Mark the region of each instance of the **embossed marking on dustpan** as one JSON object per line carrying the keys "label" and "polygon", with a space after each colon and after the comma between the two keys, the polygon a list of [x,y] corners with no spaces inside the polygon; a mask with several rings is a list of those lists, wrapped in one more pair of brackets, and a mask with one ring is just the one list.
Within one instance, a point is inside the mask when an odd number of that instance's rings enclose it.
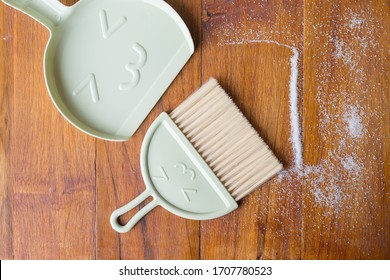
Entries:
{"label": "embossed marking on dustpan", "polygon": [[185,64],[194,51],[194,45],[187,27],[179,16],[168,4],[161,0],[81,0],[74,5],[69,7],[56,0],[1,0],[7,4],[29,15],[47,27],[51,35],[45,53],[45,79],[51,98],[64,117],[79,129],[93,136],[109,140],[124,141],[130,138]]}
{"label": "embossed marking on dustpan", "polygon": [[[142,144],[141,157],[141,168],[146,187],[145,191],[129,203],[113,212],[110,221],[113,228],[117,231],[123,233],[129,231],[145,215],[154,208],[159,205],[176,215],[189,219],[200,220],[207,220],[223,216],[237,208],[237,203],[185,136],[177,127],[166,113],[162,113],[154,122],[149,129]],[[150,196],[154,198],[135,214],[126,225],[120,225],[117,218],[134,208]]]}

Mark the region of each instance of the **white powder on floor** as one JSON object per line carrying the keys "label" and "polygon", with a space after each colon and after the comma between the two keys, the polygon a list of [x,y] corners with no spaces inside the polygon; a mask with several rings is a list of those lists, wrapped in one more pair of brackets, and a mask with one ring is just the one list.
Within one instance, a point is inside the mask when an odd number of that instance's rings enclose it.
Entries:
{"label": "white powder on floor", "polygon": [[[299,53],[303,44],[301,36],[279,28],[269,29],[272,23],[258,24],[259,18],[246,17],[240,22],[219,18],[218,27],[209,22],[219,46],[267,43],[292,49],[292,55],[286,63],[290,64],[289,96],[290,100],[290,142],[293,156],[292,163],[278,175],[269,191],[274,204],[268,209],[253,198],[248,199],[280,224],[275,234],[281,236],[288,234],[289,229],[284,224],[292,223],[301,218],[302,211],[306,211],[306,215],[313,215],[313,225],[321,229],[326,225],[326,218],[331,218],[333,225],[344,220],[337,220],[342,212],[344,219],[358,217],[366,208],[356,206],[358,199],[364,198],[364,204],[375,200],[380,193],[372,192],[372,187],[377,187],[384,178],[377,172],[378,160],[374,153],[365,154],[366,145],[374,145],[379,149],[381,144],[380,127],[367,129],[370,122],[378,122],[383,117],[377,114],[382,110],[379,106],[369,102],[370,91],[383,86],[370,83],[365,66],[368,59],[376,59],[375,54],[378,49],[377,36],[387,34],[380,23],[368,17],[363,18],[358,12],[346,9],[340,19],[330,22],[306,22],[307,26],[313,26],[315,40],[325,42],[322,46],[316,45],[317,51],[311,54],[316,62],[314,84],[317,84],[315,100],[317,106],[318,130],[318,138],[316,143],[306,143],[310,151],[311,145],[316,145],[311,151],[318,154],[312,154],[311,163],[303,162],[301,132],[301,125],[299,119],[299,104],[304,97],[298,93],[299,77]],[[334,3],[335,11],[339,12],[339,4]],[[376,205],[369,204],[370,208],[375,209]],[[349,86],[343,89],[340,84]],[[331,34],[329,30],[339,31]],[[378,71],[387,71],[379,67]],[[318,214],[324,218],[318,220]],[[335,69],[343,70],[335,73]]]}
{"label": "white powder on floor", "polygon": [[290,77],[289,97],[290,105],[290,126],[291,134],[290,138],[292,145],[295,166],[297,169],[301,169],[303,160],[302,149],[301,135],[299,114],[298,109],[299,100],[298,87],[298,64],[299,54],[297,48],[292,48],[293,54],[290,60],[290,66],[291,64],[290,72],[291,70]]}
{"label": "white powder on floor", "polygon": [[227,45],[238,45],[254,43],[264,43],[273,44],[290,49],[292,51],[292,55],[290,59],[290,71],[289,92],[290,114],[290,128],[291,134],[290,139],[293,151],[294,162],[294,166],[298,169],[302,168],[303,161],[302,148],[301,133],[299,113],[298,109],[299,99],[298,83],[299,79],[298,75],[299,71],[299,53],[297,48],[271,40],[251,39],[235,41],[230,40],[224,44]]}
{"label": "white powder on floor", "polygon": [[335,52],[334,50],[333,55],[336,59],[340,60],[347,66],[352,70],[356,69],[358,65],[358,61],[354,59],[355,53],[355,52],[352,47],[347,44],[344,40],[342,40],[335,38],[337,39],[332,39],[333,42],[335,46]]}
{"label": "white powder on floor", "polygon": [[360,138],[364,136],[364,128],[362,123],[362,119],[358,109],[356,106],[348,106],[345,110],[343,116],[343,120],[346,124],[349,135],[353,138]]}
{"label": "white powder on floor", "polygon": [[355,173],[355,175],[359,174],[361,172],[362,166],[358,164],[355,160],[353,156],[350,155],[346,157],[342,159],[341,158],[341,163],[345,170]]}

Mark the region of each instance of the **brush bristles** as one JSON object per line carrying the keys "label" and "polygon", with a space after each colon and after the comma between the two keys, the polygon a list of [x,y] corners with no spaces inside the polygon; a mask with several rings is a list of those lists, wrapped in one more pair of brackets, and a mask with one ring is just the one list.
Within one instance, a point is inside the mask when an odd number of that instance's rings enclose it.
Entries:
{"label": "brush bristles", "polygon": [[244,197],[266,181],[278,173],[282,168],[281,164],[231,99],[219,85],[217,81],[212,78],[174,110],[170,115],[173,120],[208,164],[236,201]]}

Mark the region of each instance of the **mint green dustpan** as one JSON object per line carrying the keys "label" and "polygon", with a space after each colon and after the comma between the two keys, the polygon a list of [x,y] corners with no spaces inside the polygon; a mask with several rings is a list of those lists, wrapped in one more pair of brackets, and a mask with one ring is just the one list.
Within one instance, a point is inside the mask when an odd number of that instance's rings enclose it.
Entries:
{"label": "mint green dustpan", "polygon": [[47,27],[51,35],[45,53],[44,66],[46,84],[53,102],[65,118],[79,129],[93,136],[107,140],[124,141],[130,138],[193,53],[194,45],[187,27],[177,13],[162,0],[82,0],[70,7],[65,6],[56,0],[1,0],[7,4],[29,15]]}
{"label": "mint green dustpan", "polygon": [[[136,198],[113,212],[110,218],[111,227],[118,232],[123,233],[130,231],[140,219],[157,206],[161,206],[172,213],[187,219],[200,220],[206,220],[224,216],[239,207],[234,199],[186,137],[166,113],[162,113],[153,123],[145,135],[141,151],[141,169],[146,187],[145,191]],[[133,209],[147,199],[150,195],[153,199],[142,208],[124,225],[119,224],[118,218]]]}

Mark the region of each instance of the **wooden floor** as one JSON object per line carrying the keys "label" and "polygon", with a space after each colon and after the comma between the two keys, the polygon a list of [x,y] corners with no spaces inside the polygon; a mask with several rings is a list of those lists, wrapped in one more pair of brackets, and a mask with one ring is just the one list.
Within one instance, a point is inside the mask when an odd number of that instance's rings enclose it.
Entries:
{"label": "wooden floor", "polygon": [[[43,53],[49,35],[47,30],[27,16],[0,3],[0,259],[390,259],[390,253],[390,24],[390,3],[385,0],[350,1],[269,0],[168,0],[188,25],[196,46],[196,52],[130,141],[123,143],[113,143],[95,139],[80,132],[61,117],[47,94],[42,65]],[[285,171],[241,201],[238,210],[222,218],[202,222],[186,220],[175,216],[161,208],[156,208],[128,234],[118,234],[110,228],[109,219],[111,212],[142,192],[145,188],[139,167],[140,146],[147,128],[162,111],[170,112],[211,76],[215,76],[229,93],[251,123],[284,163]],[[294,70],[298,70],[299,105],[289,105],[294,92]],[[291,127],[302,129],[302,141],[292,141]],[[294,121],[290,113],[299,110],[300,121]],[[303,161],[300,163],[300,152],[292,146],[303,148]],[[294,51],[299,53],[298,66],[294,57]],[[75,0],[67,0],[65,4],[74,4]]]}

